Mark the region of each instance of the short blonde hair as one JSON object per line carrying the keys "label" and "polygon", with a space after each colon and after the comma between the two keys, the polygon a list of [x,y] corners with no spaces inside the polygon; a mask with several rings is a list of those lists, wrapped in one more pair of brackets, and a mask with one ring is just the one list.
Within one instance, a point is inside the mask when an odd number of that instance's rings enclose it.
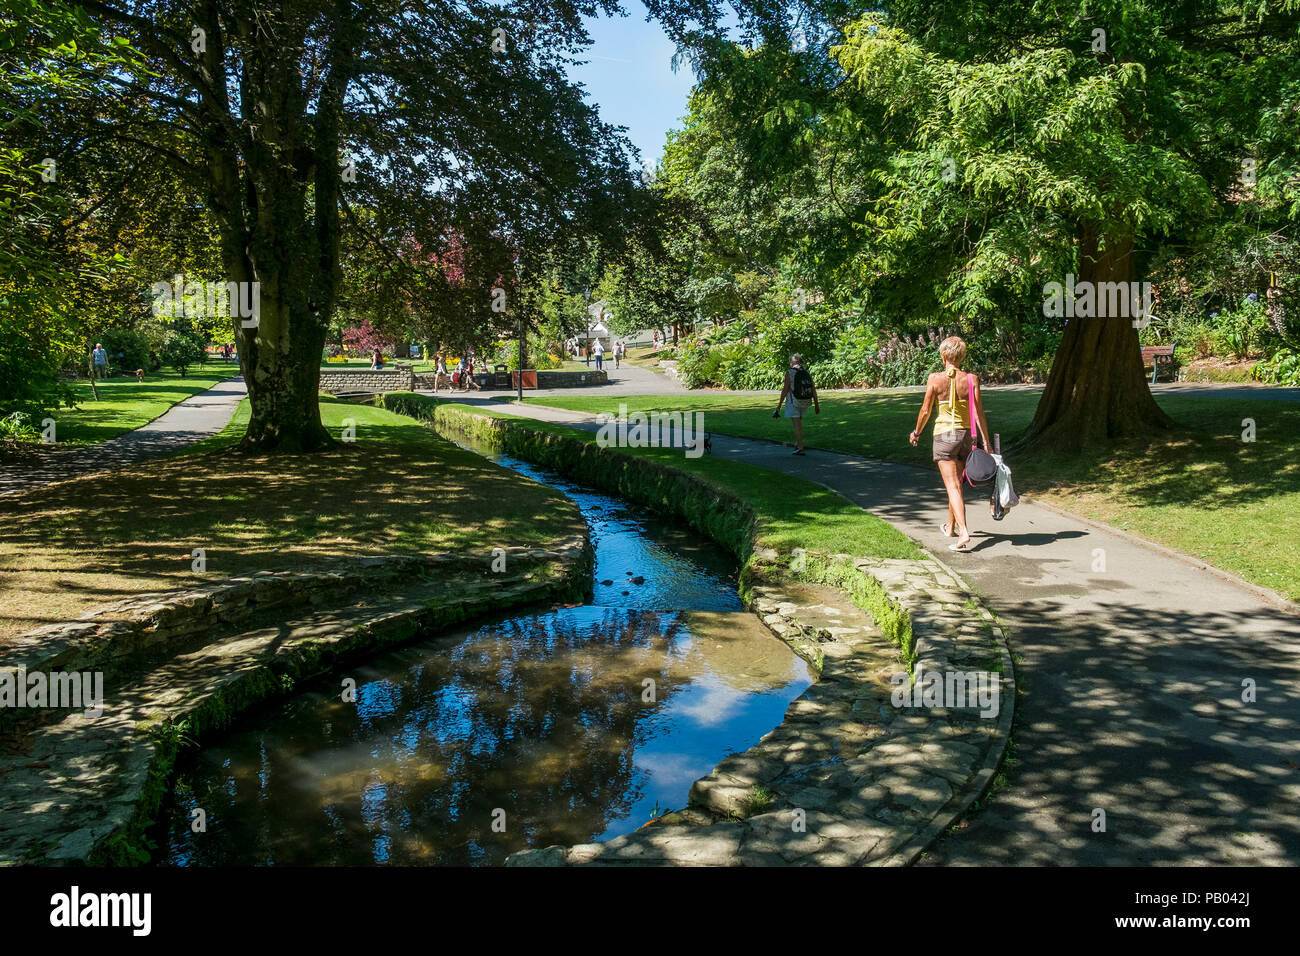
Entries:
{"label": "short blonde hair", "polygon": [[941,358],[955,366],[960,367],[967,353],[967,346],[963,339],[958,336],[954,335],[945,339],[939,346],[939,350]]}

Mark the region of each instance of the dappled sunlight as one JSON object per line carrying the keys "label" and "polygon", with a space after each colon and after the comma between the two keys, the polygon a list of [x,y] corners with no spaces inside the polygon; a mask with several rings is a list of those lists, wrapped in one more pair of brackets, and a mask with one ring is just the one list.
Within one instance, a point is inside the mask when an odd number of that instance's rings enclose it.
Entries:
{"label": "dappled sunlight", "polygon": [[[576,533],[582,525],[575,509],[557,493],[483,461],[417,425],[374,426],[403,432],[400,437],[342,443],[319,456],[241,456],[225,451],[181,456],[36,489],[5,499],[13,514],[0,530],[0,636],[9,636],[43,624],[71,618],[132,593],[190,586],[252,571],[301,568],[339,557],[392,552],[478,551],[541,544]],[[207,573],[192,571],[192,550],[206,551]]]}

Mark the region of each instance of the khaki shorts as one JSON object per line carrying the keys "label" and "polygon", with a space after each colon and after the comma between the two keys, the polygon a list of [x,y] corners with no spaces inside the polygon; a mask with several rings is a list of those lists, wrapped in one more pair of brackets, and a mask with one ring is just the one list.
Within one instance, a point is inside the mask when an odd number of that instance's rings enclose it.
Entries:
{"label": "khaki shorts", "polygon": [[933,461],[949,461],[964,462],[971,452],[973,445],[972,436],[969,429],[957,429],[950,433],[937,431],[933,435],[932,449]]}

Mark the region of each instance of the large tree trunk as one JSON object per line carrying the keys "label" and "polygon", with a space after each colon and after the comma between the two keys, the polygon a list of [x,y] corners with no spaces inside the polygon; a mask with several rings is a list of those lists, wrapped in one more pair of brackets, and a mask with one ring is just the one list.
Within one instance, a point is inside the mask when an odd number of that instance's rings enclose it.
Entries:
{"label": "large tree trunk", "polygon": [[[221,223],[222,255],[231,281],[259,284],[258,323],[245,328],[240,318],[233,319],[235,337],[251,407],[250,422],[239,448],[259,452],[311,452],[334,444],[321,422],[318,397],[321,356],[329,320],[335,307],[339,268],[339,115],[349,74],[351,21],[346,4],[338,4],[339,21],[329,46],[314,116],[310,117],[294,41],[248,43],[239,90],[242,116],[259,118],[251,135],[233,123],[225,85],[225,42],[213,3],[200,3],[208,44],[200,67],[212,90],[200,101],[207,112],[203,130],[213,209]],[[240,155],[230,131],[244,138]]]}
{"label": "large tree trunk", "polygon": [[[1139,436],[1175,425],[1153,399],[1143,369],[1137,332],[1130,318],[1114,316],[1069,319],[1031,426],[1018,443],[1021,448],[1041,447],[1064,451],[1075,451],[1122,437]],[[1078,281],[1129,283],[1134,277],[1133,237],[1110,237],[1103,250],[1099,231],[1087,226],[1081,230]]]}
{"label": "large tree trunk", "polygon": [[321,422],[318,395],[321,351],[324,345],[325,329],[311,314],[301,314],[288,319],[288,308],[278,303],[268,303],[264,296],[261,325],[268,322],[268,305],[285,317],[279,324],[284,332],[274,337],[263,334],[261,327],[255,343],[251,334],[245,337],[246,344],[240,348],[241,364],[248,389],[251,409],[250,421],[239,448],[250,451],[311,452],[330,446],[334,441]]}

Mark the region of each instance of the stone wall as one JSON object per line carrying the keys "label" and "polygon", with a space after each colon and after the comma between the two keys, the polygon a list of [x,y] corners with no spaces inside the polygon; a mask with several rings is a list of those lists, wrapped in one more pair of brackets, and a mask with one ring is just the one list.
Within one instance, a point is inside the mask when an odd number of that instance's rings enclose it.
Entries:
{"label": "stone wall", "polygon": [[[608,374],[605,370],[598,371],[594,369],[587,371],[537,371],[538,388],[549,389],[605,385],[609,383]],[[510,384],[503,386],[496,384],[494,371],[476,373],[474,378],[479,387],[487,389],[513,388],[513,376],[510,377]],[[414,388],[430,390],[434,388],[434,373],[416,373],[414,377]]]}
{"label": "stone wall", "polygon": [[608,373],[603,370],[598,371],[593,368],[588,371],[537,371],[538,388],[560,388],[602,385],[608,384]]}
{"label": "stone wall", "polygon": [[[742,559],[741,596],[773,632],[816,669],[818,681],[787,709],[784,721],[751,749],[728,758],[691,788],[688,806],[628,835],[598,844],[540,848],[511,855],[506,865],[904,865],[912,862],[988,789],[1008,743],[1015,699],[1013,665],[1002,629],[955,574],[935,558],[897,559],[807,553],[797,573],[785,557],[756,543],[758,516],[746,500],[680,469],[602,448],[578,433],[571,436],[441,405],[432,413],[438,430],[491,441],[513,456],[683,518]],[[895,687],[915,688],[919,702],[949,675],[977,674],[998,701],[992,713],[965,706],[901,706],[893,701]]]}
{"label": "stone wall", "polygon": [[415,388],[415,376],[410,365],[404,365],[380,370],[360,369],[330,369],[326,367],[321,368],[319,390],[335,395],[348,394],[379,394],[392,391],[409,391]]}
{"label": "stone wall", "polygon": [[487,554],[396,555],[344,560],[323,568],[259,574],[186,591],[137,596],[86,616],[77,624],[52,626],[0,647],[6,668],[104,670],[104,712],[98,716],[44,708],[19,714],[21,747],[0,752],[0,864],[137,864],[149,859],[141,840],[164,795],[179,748],[263,700],[292,693],[300,683],[401,642],[424,638],[483,616],[534,603],[580,600],[590,589],[592,554],[585,534],[561,541],[554,549],[508,549],[505,568],[497,574]]}

